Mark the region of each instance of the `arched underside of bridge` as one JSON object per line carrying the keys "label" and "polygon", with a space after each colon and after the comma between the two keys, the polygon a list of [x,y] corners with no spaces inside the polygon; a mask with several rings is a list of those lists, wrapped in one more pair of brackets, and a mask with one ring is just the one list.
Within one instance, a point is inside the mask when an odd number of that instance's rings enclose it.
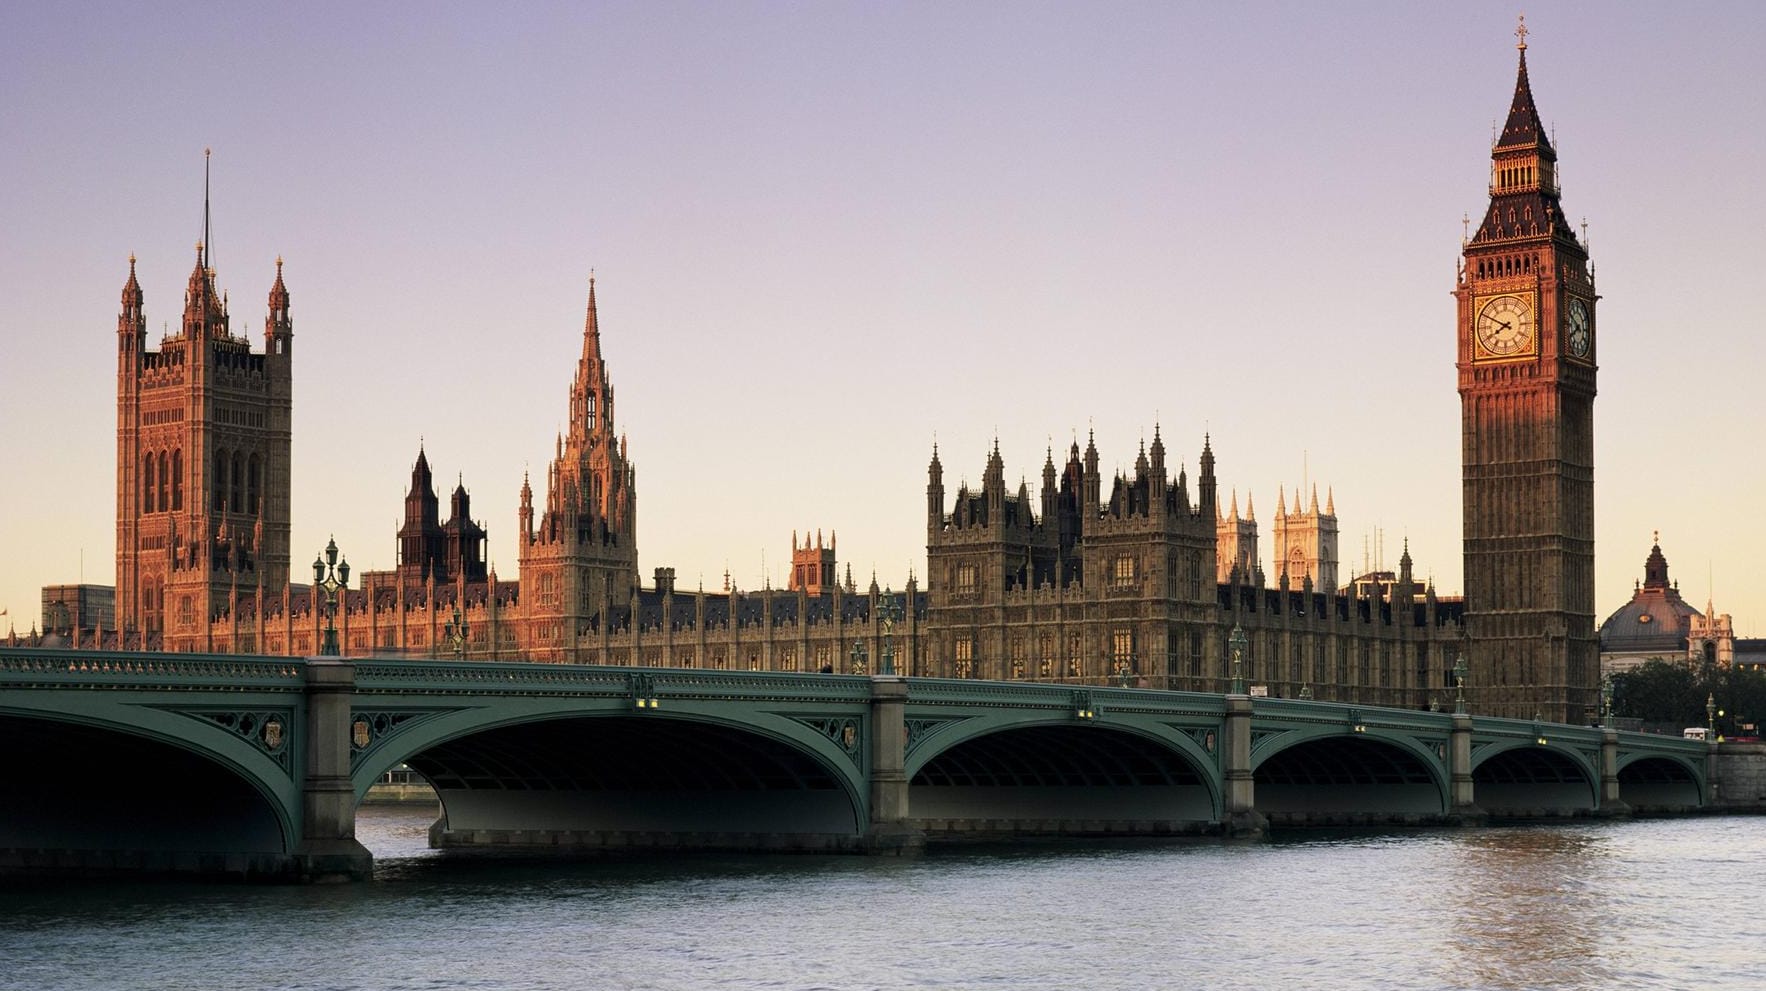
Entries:
{"label": "arched underside of bridge", "polygon": [[638,847],[762,850],[838,850],[858,847],[862,839],[859,803],[834,773],[816,758],[779,740],[723,725],[666,718],[610,716],[549,720],[498,727],[445,741],[408,757],[405,762],[433,784],[443,806],[442,817],[431,831],[431,845],[446,848],[487,847],[598,850]]}
{"label": "arched underside of bridge", "polygon": [[1585,768],[1563,753],[1544,746],[1525,746],[1495,753],[1473,768],[1473,793],[1475,803],[1491,816],[1502,818],[1534,818],[1575,815],[1596,809],[1596,783]]}
{"label": "arched underside of bridge", "polygon": [[289,844],[282,821],[270,801],[244,778],[215,761],[159,740],[95,726],[0,714],[0,872],[32,874],[185,873],[249,877],[287,874]]}
{"label": "arched underside of bridge", "polygon": [[1270,755],[1254,771],[1255,808],[1277,825],[1345,825],[1425,820],[1445,813],[1444,789],[1421,758],[1402,747],[1363,736],[1338,736],[1304,741]]}
{"label": "arched underside of bridge", "polygon": [[1000,730],[959,743],[929,760],[910,780],[908,817],[933,840],[1017,836],[1185,834],[1211,831],[1218,822],[1217,800],[1200,772],[1183,756],[1153,739],[1101,727],[1044,725]]}
{"label": "arched underside of bridge", "polygon": [[1621,767],[1618,772],[1620,800],[1636,812],[1676,812],[1697,809],[1701,804],[1701,789],[1692,772],[1679,762],[1665,758],[1641,758]]}

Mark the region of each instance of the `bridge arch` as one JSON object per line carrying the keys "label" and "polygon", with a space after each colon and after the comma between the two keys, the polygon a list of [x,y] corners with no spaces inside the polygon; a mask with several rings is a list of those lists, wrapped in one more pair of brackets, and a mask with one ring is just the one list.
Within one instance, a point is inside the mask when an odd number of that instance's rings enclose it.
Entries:
{"label": "bridge arch", "polygon": [[1435,817],[1448,811],[1449,795],[1442,755],[1410,735],[1368,727],[1361,731],[1336,726],[1284,732],[1253,750],[1251,761],[1256,809],[1274,822],[1328,824],[1374,822]]}
{"label": "bridge arch", "polygon": [[750,712],[739,718],[684,702],[666,711],[636,711],[626,699],[594,703],[570,700],[461,709],[412,720],[361,753],[351,773],[358,800],[387,769],[406,763],[434,785],[443,808],[431,842],[441,846],[537,846],[590,849],[642,845],[745,849],[846,849],[860,844],[868,821],[867,791],[859,763],[864,752],[863,718],[856,714],[833,722],[853,726],[852,745],[814,725],[779,713]]}
{"label": "bridge arch", "polygon": [[1616,764],[1620,800],[1637,812],[1663,812],[1696,809],[1705,804],[1705,793],[1697,765],[1677,755],[1621,754]]}
{"label": "bridge arch", "polygon": [[299,791],[294,782],[296,736],[290,726],[279,729],[279,757],[266,753],[234,728],[157,706],[98,702],[82,698],[83,706],[67,706],[53,713],[20,707],[0,708],[0,754],[4,754],[5,772],[0,778],[0,848],[10,848],[13,864],[27,873],[39,867],[60,873],[173,872],[248,877],[288,875],[299,836]]}
{"label": "bridge arch", "polygon": [[1189,734],[1165,724],[1105,714],[1095,721],[1077,722],[1068,714],[1005,712],[948,723],[912,744],[906,760],[909,817],[932,836],[1009,834],[1162,833],[1204,831],[1221,820],[1222,795],[1216,759]]}
{"label": "bridge arch", "polygon": [[1541,745],[1531,740],[1507,740],[1475,747],[1472,757],[1473,793],[1477,805],[1496,817],[1536,817],[1542,815],[1564,815],[1592,811],[1599,806],[1599,772],[1590,755],[1569,747]]}

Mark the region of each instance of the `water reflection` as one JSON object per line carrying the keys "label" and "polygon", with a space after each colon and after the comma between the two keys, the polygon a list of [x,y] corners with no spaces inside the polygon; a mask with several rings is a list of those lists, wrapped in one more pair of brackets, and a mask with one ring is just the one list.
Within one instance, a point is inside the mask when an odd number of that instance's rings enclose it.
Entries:
{"label": "water reflection", "polygon": [[463,858],[427,850],[426,833],[435,811],[369,807],[359,817],[360,838],[377,856],[376,883],[307,887],[105,883],[0,889],[0,988],[453,988],[1053,988],[1579,989],[1644,988],[1756,989],[1758,947],[1766,943],[1766,916],[1715,909],[1708,897],[1766,876],[1766,832],[1759,819],[1697,820],[1302,837],[1261,844],[1131,843],[956,851],[911,858],[722,855],[572,862]]}
{"label": "water reflection", "polygon": [[1443,869],[1453,935],[1447,942],[1454,969],[1468,976],[1472,985],[1499,989],[1611,986],[1612,971],[1602,954],[1614,933],[1603,883],[1610,851],[1606,836],[1583,825],[1486,830],[1461,835]]}

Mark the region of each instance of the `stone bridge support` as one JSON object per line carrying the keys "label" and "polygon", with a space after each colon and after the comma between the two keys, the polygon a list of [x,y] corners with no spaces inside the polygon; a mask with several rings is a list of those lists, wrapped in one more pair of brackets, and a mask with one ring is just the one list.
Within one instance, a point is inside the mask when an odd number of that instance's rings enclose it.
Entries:
{"label": "stone bridge support", "polygon": [[907,682],[899,676],[874,676],[871,681],[870,716],[871,763],[869,796],[870,818],[864,842],[865,850],[874,853],[898,853],[921,847],[925,841],[924,833],[909,826],[909,779],[905,772]]}
{"label": "stone bridge support", "polygon": [[1223,730],[1225,803],[1223,827],[1229,837],[1260,838],[1267,832],[1268,819],[1256,809],[1253,772],[1251,763],[1253,702],[1249,695],[1228,695],[1225,699],[1225,714]]}
{"label": "stone bridge support", "polygon": [[1479,822],[1487,818],[1485,812],[1476,805],[1472,764],[1472,741],[1473,723],[1471,715],[1462,712],[1453,714],[1450,735],[1449,760],[1450,783],[1449,815],[1462,822]]}
{"label": "stone bridge support", "polygon": [[1629,806],[1620,799],[1620,782],[1618,772],[1618,760],[1619,746],[1617,730],[1611,727],[1602,727],[1599,770],[1600,774],[1600,785],[1598,810],[1601,815],[1613,817],[1628,817],[1631,811]]}
{"label": "stone bridge support", "polygon": [[293,855],[302,879],[312,881],[366,880],[372,870],[372,855],[355,837],[356,798],[351,778],[350,724],[355,665],[345,661],[310,659],[305,663],[307,712],[305,770],[302,788],[302,838]]}

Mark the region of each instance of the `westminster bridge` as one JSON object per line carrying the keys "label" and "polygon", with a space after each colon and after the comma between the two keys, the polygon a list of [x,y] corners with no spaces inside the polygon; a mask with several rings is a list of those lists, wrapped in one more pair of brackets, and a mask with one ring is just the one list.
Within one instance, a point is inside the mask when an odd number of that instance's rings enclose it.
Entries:
{"label": "westminster bridge", "polygon": [[565,853],[640,848],[893,852],[945,840],[1057,836],[1259,835],[1268,827],[1323,824],[1427,824],[1699,810],[1714,802],[1716,744],[1579,726],[1321,702],[1122,688],[923,678],[501,663],[0,649],[0,874],[179,872],[285,880],[366,877],[373,861],[354,838],[355,807],[387,770],[406,763],[432,782],[442,803],[431,845]]}

